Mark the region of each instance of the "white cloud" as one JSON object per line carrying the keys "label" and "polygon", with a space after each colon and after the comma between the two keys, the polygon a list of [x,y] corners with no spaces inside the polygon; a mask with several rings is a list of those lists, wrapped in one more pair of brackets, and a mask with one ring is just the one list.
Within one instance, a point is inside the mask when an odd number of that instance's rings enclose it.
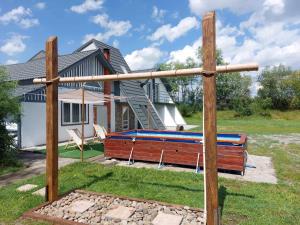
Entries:
{"label": "white cloud", "polygon": [[39,2],[35,4],[35,7],[38,9],[42,10],[46,8],[46,3],[44,2]]}
{"label": "white cloud", "polygon": [[31,9],[27,8],[22,7],[24,6],[20,6],[16,8],[15,8],[8,12],[0,16],[0,23],[7,25],[11,23],[14,23],[18,25],[22,28],[26,29],[34,26],[39,25],[39,20],[35,18],[32,18],[32,13]]}
{"label": "white cloud", "polygon": [[[300,11],[300,4],[297,5],[295,0],[293,1],[271,0],[265,0],[261,9],[257,10],[250,15],[249,19],[241,22],[239,26],[227,28],[228,26],[217,25],[217,46],[222,49],[224,57],[227,62],[236,63],[258,62],[261,68],[268,65],[277,65],[282,63],[293,68],[300,68],[299,63],[297,62],[300,57],[300,31],[299,26],[290,26],[293,24],[300,24],[300,15],[293,15],[296,7]],[[234,32],[228,32],[228,30],[232,30]],[[279,16],[281,19],[277,20]]]}
{"label": "white cloud", "polygon": [[19,24],[20,24],[21,27],[25,29],[35,26],[39,25],[39,20],[37,19],[30,19],[26,18],[28,19],[22,19]]}
{"label": "white cloud", "polygon": [[215,1],[209,0],[189,0],[189,5],[190,9],[194,14],[202,16],[204,14],[209,11],[216,10],[220,10],[227,9],[235,13],[240,14],[250,12],[252,12],[257,9],[261,7],[261,1],[263,0],[251,0],[247,1],[239,0],[213,0]]}
{"label": "white cloud", "polygon": [[187,45],[182,49],[171,51],[169,55],[168,63],[172,62],[176,62],[185,63],[188,58],[191,58],[196,62],[200,60],[197,57],[197,51],[201,44],[200,39],[199,39],[191,45]]}
{"label": "white cloud", "polygon": [[187,17],[183,19],[177,24],[177,25],[173,27],[169,24],[164,25],[158,28],[152,35],[148,36],[148,39],[152,41],[156,41],[162,39],[166,39],[170,42],[172,42],[176,39],[184,35],[189,31],[194,28],[196,28],[200,25],[195,17]]}
{"label": "white cloud", "polygon": [[282,14],[284,10],[285,4],[284,5],[284,0],[266,0],[263,5],[266,10],[270,10],[275,14]]}
{"label": "white cloud", "polygon": [[116,21],[110,20],[107,14],[100,14],[102,15],[97,15],[92,18],[92,22],[96,24],[105,29],[105,32],[101,33],[93,34],[89,34],[85,35],[83,43],[84,42],[85,42],[93,38],[94,38],[101,41],[108,41],[112,36],[119,37],[125,35],[131,28],[132,26],[130,22],[131,21],[125,20],[127,21]]}
{"label": "white cloud", "polygon": [[144,31],[146,26],[144,25],[146,24],[142,24],[138,27],[134,28],[134,31],[139,32],[140,32]]}
{"label": "white cloud", "polygon": [[18,60],[15,60],[9,59],[4,63],[7,65],[13,64],[17,64],[18,62]]}
{"label": "white cloud", "polygon": [[157,64],[158,63],[159,63],[164,54],[159,48],[153,47],[149,47],[137,50],[136,50],[125,56],[125,59],[128,64],[132,70],[145,69],[151,68]]}
{"label": "white cloud", "polygon": [[167,11],[162,9],[158,9],[158,7],[157,6],[153,6],[153,9],[151,17],[157,22],[162,23],[165,15]]}
{"label": "white cloud", "polygon": [[70,10],[76,13],[82,14],[87,12],[89,11],[93,11],[101,9],[104,2],[104,0],[84,0],[84,2],[82,4],[71,6]]}
{"label": "white cloud", "polygon": [[[295,12],[300,10],[300,4],[297,5],[295,0],[286,1],[278,0],[272,1],[264,0],[261,8],[250,14],[249,18],[235,25],[231,25],[223,23],[218,19],[216,24],[217,32],[217,47],[221,49],[225,61],[232,64],[239,63],[245,63],[256,62],[263,68],[268,65],[273,66],[281,63],[294,69],[299,69],[300,47],[300,14],[296,14]],[[193,43],[180,49],[170,52],[169,61],[177,61],[184,62],[187,57],[195,58],[194,52],[195,48]],[[251,75],[253,76],[258,73],[252,73]]]}
{"label": "white cloud", "polygon": [[119,41],[118,40],[114,40],[112,44],[114,46],[112,47],[118,48],[119,46]]}
{"label": "white cloud", "polygon": [[26,47],[25,43],[22,41],[28,37],[17,34],[13,34],[10,38],[5,41],[4,46],[3,44],[0,48],[0,52],[2,52],[10,56],[20,53],[25,51]]}

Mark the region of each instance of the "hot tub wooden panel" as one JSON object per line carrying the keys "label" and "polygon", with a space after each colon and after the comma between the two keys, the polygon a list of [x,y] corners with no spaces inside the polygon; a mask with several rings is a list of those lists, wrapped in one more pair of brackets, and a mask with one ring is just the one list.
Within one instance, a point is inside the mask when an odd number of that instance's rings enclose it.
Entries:
{"label": "hot tub wooden panel", "polygon": [[[132,153],[132,159],[144,161],[159,162],[161,157],[162,151],[163,149],[163,155],[162,162],[181,165],[196,166],[197,164],[198,153],[200,153],[199,158],[199,166],[203,166],[203,146],[200,142],[188,143],[182,142],[182,139],[178,138],[157,138],[154,140],[145,140],[148,138],[142,138],[142,141],[138,136],[134,143],[131,136],[119,135],[119,133],[114,133],[107,137],[104,144],[105,150],[105,157],[112,158],[127,159],[128,161],[133,145],[134,147]],[[243,136],[244,144],[231,145],[227,144],[223,145],[219,143],[217,147],[218,154],[217,163],[218,168],[228,170],[244,171],[246,161],[245,154],[246,143],[247,139]],[[190,142],[192,140],[186,139]]]}

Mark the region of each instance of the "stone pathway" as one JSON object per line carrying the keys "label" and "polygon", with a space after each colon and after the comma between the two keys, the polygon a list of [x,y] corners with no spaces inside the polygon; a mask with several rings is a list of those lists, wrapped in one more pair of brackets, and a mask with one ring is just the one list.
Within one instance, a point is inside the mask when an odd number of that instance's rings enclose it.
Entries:
{"label": "stone pathway", "polygon": [[[45,169],[46,163],[45,156],[46,155],[29,152],[22,152],[19,157],[23,162],[26,168],[16,172],[0,176],[0,187],[5,186],[19,180],[24,179],[31,178],[31,177],[45,173]],[[59,158],[59,168],[75,162],[79,160],[76,159],[64,158]]]}
{"label": "stone pathway", "polygon": [[92,194],[79,191],[76,191],[49,205],[43,207],[35,211],[35,213],[59,218],[66,220],[88,224],[103,225],[149,225],[153,224],[168,225],[199,225],[204,224],[203,213],[202,211],[190,208],[186,206],[178,207],[180,206],[171,206],[156,202],[151,202],[125,199],[99,194]]}

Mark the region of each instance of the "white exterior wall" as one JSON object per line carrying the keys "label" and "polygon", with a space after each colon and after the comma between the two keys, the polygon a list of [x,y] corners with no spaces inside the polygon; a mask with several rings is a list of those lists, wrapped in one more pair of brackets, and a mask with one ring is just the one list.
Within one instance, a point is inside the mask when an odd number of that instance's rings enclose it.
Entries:
{"label": "white exterior wall", "polygon": [[[23,148],[31,147],[41,145],[45,145],[46,141],[46,104],[44,103],[22,102],[21,107],[22,107],[21,128],[21,144]],[[73,125],[63,126],[61,124],[61,103],[59,100],[58,107],[58,130],[59,142],[69,141],[69,136],[65,129],[72,129],[77,128],[81,132],[81,124],[77,125]],[[85,124],[85,128],[84,132],[86,137],[93,137],[93,105],[89,105],[89,123]]]}
{"label": "white exterior wall", "polygon": [[160,118],[161,118],[163,122],[166,127],[173,127],[177,125],[174,120],[174,119],[167,107],[167,105],[159,104],[157,105],[155,105],[155,107],[158,113]]}
{"label": "white exterior wall", "polygon": [[165,126],[168,128],[176,127],[178,125],[186,125],[186,123],[176,106],[175,104],[155,104],[155,107],[157,111]]}
{"label": "white exterior wall", "polygon": [[174,116],[176,124],[181,125],[186,125],[186,121],[184,119],[176,106],[175,104],[174,107]]}

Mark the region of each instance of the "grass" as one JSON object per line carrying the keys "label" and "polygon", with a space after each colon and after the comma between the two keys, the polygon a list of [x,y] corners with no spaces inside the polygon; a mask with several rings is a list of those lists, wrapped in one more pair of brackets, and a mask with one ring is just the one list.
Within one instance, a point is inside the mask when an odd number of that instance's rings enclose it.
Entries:
{"label": "grass", "polygon": [[[84,155],[83,153],[84,159],[86,159],[100,155],[104,152],[104,149],[103,144],[99,143],[89,143],[89,144],[84,146]],[[65,145],[61,146],[60,145],[58,149],[59,151],[59,157],[66,158],[80,159],[81,155],[81,152],[77,146],[72,146],[65,149]],[[35,152],[39,152],[45,154],[46,154],[46,149],[42,149],[44,150],[38,150]]]}
{"label": "grass", "polygon": [[10,173],[12,173],[18,171],[23,168],[23,165],[22,164],[18,164],[14,166],[10,166],[0,167],[0,176],[3,175]]}
{"label": "grass", "polygon": [[[284,113],[272,110],[272,119],[255,116],[244,118],[235,118],[230,111],[218,112],[218,114],[220,131],[233,132],[244,132],[250,134],[251,140],[248,146],[249,154],[263,155],[272,157],[273,162],[279,182],[275,185],[248,182],[219,178],[219,203],[221,210],[223,224],[233,225],[237,224],[244,225],[255,225],[259,224],[268,225],[296,225],[300,222],[300,144],[281,144],[261,134],[284,134],[299,133],[300,121],[300,115],[299,111],[288,112]],[[203,208],[203,176],[192,173],[164,171],[155,170],[117,167],[107,167],[92,163],[76,163],[62,168],[59,172],[59,192],[62,194],[74,189],[82,189],[99,192],[103,192],[125,196],[149,199]],[[39,189],[44,185],[45,177],[42,175],[1,188],[0,189],[0,223],[13,224],[26,211],[38,205],[43,202],[43,198],[26,193],[19,193],[14,190],[21,184],[30,183],[37,184]],[[199,121],[200,114],[186,119],[191,125]],[[43,223],[28,221],[24,224],[38,225]]]}
{"label": "grass", "polygon": [[[275,110],[271,112],[271,118],[267,118],[260,116],[255,115],[247,117],[234,117],[235,112],[231,111],[217,111],[217,120],[218,132],[240,132],[250,134],[278,134],[299,133],[300,127],[300,110],[290,111],[284,112]],[[199,127],[195,128],[194,131],[202,130],[202,113],[196,113],[189,117],[184,118],[188,124],[199,125]]]}
{"label": "grass", "polygon": [[[220,205],[222,209],[222,220],[224,224],[238,224],[247,225],[262,224],[266,225],[271,224],[297,224],[300,219],[300,191],[299,187],[300,183],[299,168],[300,146],[293,144],[283,146],[278,143],[273,144],[269,141],[258,142],[250,143],[249,148],[250,153],[253,153],[273,156],[274,163],[279,179],[279,184],[275,185],[236,181],[223,178],[219,178],[219,193]],[[192,173],[182,173],[167,171],[118,167],[105,167],[101,165],[92,163],[75,163],[61,169],[59,173],[59,189],[61,194],[74,189],[83,189],[92,191],[109,193],[118,195],[149,199],[178,204],[188,205],[194,207],[203,207],[203,176]],[[0,221],[6,224],[13,223],[25,211],[43,202],[41,197],[33,196],[29,193],[19,193],[15,191],[15,188],[24,183],[31,183],[39,185],[37,189],[42,187],[45,179],[43,175],[11,185],[0,189]]]}

